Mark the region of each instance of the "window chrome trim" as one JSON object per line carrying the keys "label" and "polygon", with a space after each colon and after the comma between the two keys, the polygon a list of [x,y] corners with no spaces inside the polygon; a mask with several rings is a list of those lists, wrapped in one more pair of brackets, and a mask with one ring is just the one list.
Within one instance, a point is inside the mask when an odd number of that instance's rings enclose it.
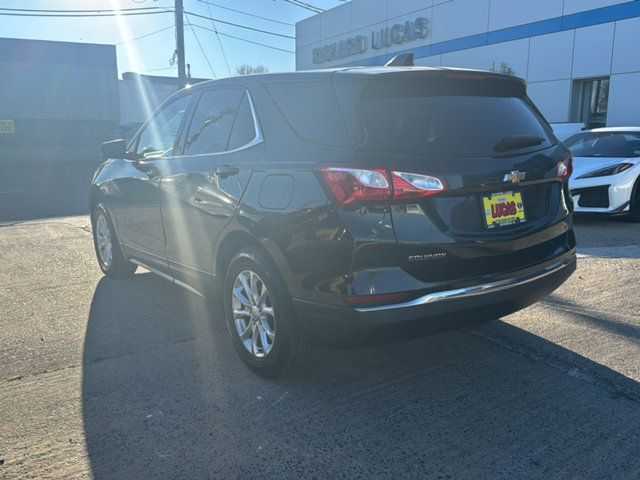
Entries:
{"label": "window chrome trim", "polygon": [[459,299],[497,292],[511,288],[517,287],[543,278],[557,272],[570,265],[576,262],[576,256],[556,263],[539,270],[526,274],[511,278],[464,288],[450,290],[430,293],[410,301],[387,305],[369,307],[357,308],[355,310],[362,313],[397,309],[410,307],[414,307],[447,300]]}
{"label": "window chrome trim", "polygon": [[[245,150],[264,142],[264,138],[261,130],[252,97],[248,89],[244,87],[241,87],[244,91],[248,98],[254,125],[255,135],[253,139],[246,144],[234,149],[221,152],[216,152],[196,154],[191,155],[182,153],[183,154],[170,157],[171,159],[187,158],[192,158],[214,156],[230,154]],[[212,91],[217,90],[212,88],[202,91],[201,96],[208,91]],[[216,89],[223,89],[222,86]]]}

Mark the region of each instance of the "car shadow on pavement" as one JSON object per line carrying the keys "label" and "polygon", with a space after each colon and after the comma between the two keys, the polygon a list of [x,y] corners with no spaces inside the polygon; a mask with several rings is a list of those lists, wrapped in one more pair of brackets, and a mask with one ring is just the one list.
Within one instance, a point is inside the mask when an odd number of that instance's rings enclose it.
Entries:
{"label": "car shadow on pavement", "polygon": [[556,295],[552,294],[544,300],[544,304],[562,310],[575,319],[590,326],[633,340],[640,343],[640,326],[632,323],[625,323],[613,315],[608,315],[601,312],[594,314],[586,310],[584,306],[571,301]]}
{"label": "car shadow on pavement", "polygon": [[[578,246],[578,252],[584,252],[586,248],[593,254],[597,255],[616,248],[617,247],[640,246],[640,224],[631,222],[628,217],[622,215],[618,216],[596,215],[576,215],[574,218],[574,230],[576,235]],[[603,256],[611,256],[611,253],[607,254]],[[612,255],[617,258],[617,253]]]}
{"label": "car shadow on pavement", "polygon": [[254,375],[236,358],[219,311],[196,296],[150,274],[138,274],[126,280],[101,279],[96,289],[90,310],[83,355],[83,422],[92,474],[95,479],[180,478],[492,478],[637,478],[640,474],[636,445],[640,444],[640,390],[636,382],[525,331],[500,321],[459,331],[366,349],[316,351],[307,367],[294,376],[271,382]]}

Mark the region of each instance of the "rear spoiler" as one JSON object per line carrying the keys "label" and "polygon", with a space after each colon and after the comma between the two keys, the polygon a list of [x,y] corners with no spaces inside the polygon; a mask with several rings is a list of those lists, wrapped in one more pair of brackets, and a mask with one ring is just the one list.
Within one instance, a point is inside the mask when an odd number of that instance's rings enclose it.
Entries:
{"label": "rear spoiler", "polygon": [[[364,75],[357,80],[364,81],[363,98],[412,96],[427,93],[434,95],[473,95],[515,97],[526,97],[526,82],[520,78],[489,72],[439,69],[429,70],[408,69],[402,70],[392,68],[387,72],[381,72],[371,75]],[[353,75],[348,80],[356,80]],[[343,78],[336,81],[347,80]]]}

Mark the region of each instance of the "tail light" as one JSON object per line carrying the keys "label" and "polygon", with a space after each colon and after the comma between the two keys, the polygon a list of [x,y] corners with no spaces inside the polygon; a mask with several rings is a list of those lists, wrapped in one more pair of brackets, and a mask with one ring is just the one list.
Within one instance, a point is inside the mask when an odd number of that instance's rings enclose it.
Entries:
{"label": "tail light", "polygon": [[438,194],[446,189],[444,180],[436,176],[378,169],[361,169],[337,167],[323,167],[319,169],[319,173],[334,201],[343,206],[354,206],[366,204],[397,203],[413,201]]}
{"label": "tail light", "polygon": [[375,170],[331,167],[324,167],[319,170],[330,192],[337,203],[346,206],[357,204],[370,203],[384,203],[390,200],[391,194],[390,186],[388,180],[385,170],[376,169]]}
{"label": "tail light", "polygon": [[568,181],[570,177],[573,172],[573,160],[571,152],[569,151],[562,160],[558,163],[557,168],[557,178],[564,182]]}

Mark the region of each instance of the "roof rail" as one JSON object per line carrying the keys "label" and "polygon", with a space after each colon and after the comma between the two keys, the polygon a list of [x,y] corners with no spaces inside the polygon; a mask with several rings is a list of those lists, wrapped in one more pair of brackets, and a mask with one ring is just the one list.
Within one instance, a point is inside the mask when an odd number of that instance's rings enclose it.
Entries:
{"label": "roof rail", "polygon": [[406,53],[404,54],[400,54],[395,56],[391,59],[384,65],[385,67],[406,66],[414,66],[414,53]]}

